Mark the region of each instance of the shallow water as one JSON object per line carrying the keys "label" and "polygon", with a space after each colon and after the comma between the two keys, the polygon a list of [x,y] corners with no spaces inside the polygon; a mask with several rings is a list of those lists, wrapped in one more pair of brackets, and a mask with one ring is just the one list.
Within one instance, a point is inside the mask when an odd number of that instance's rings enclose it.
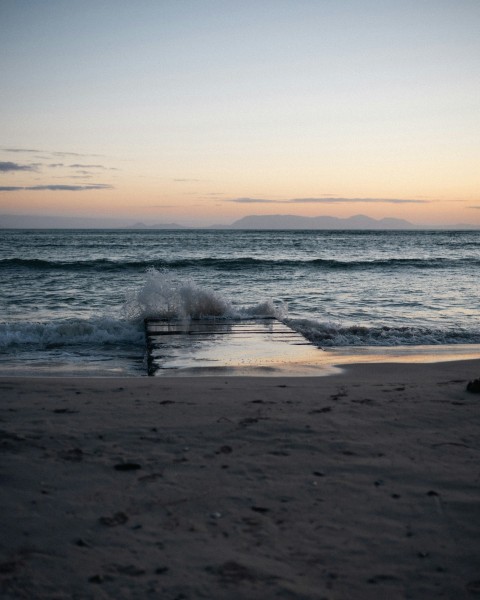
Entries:
{"label": "shallow water", "polygon": [[478,279],[480,263],[480,231],[458,232],[229,231],[197,230],[159,231],[120,231],[4,230],[0,232],[0,372],[144,375],[143,317],[150,316],[177,318],[205,315],[241,316],[250,315],[276,315],[317,345],[326,348],[415,345],[480,344],[480,328],[478,322]]}

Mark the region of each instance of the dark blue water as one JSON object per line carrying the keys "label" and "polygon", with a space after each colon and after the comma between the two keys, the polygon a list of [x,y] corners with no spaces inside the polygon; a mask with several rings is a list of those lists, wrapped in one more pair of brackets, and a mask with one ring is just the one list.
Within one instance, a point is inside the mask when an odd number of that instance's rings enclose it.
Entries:
{"label": "dark blue water", "polygon": [[187,317],[201,315],[276,314],[321,347],[376,345],[480,343],[479,308],[480,232],[458,232],[226,231],[190,230],[168,231],[26,231],[0,230],[0,372],[50,372],[86,374],[144,374],[142,319],[147,316]]}

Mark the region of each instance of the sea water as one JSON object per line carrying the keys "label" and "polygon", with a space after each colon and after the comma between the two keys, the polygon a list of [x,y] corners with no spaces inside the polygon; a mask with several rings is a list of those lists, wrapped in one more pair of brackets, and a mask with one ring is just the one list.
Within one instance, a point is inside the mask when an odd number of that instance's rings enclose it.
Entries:
{"label": "sea water", "polygon": [[200,316],[239,318],[246,315],[276,316],[321,348],[376,346],[480,344],[479,303],[480,231],[267,231],[195,230],[0,230],[0,374],[75,375],[145,375],[143,318],[151,316],[186,320]]}

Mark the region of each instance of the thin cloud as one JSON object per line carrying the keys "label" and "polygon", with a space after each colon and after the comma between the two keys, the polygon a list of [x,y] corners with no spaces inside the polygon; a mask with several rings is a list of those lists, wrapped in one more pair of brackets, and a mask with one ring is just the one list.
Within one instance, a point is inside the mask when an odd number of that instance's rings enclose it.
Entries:
{"label": "thin cloud", "polygon": [[331,197],[324,197],[320,198],[300,198],[287,201],[289,203],[329,203],[333,204],[338,203],[378,203],[401,204],[425,204],[430,202],[428,200],[414,199],[381,198],[353,198]]}
{"label": "thin cloud", "polygon": [[244,197],[239,197],[241,198],[237,198],[226,200],[228,202],[239,203],[243,204],[266,203],[286,203],[289,201],[280,201],[268,199],[264,199]]}
{"label": "thin cloud", "polygon": [[28,171],[36,171],[38,164],[28,165],[22,165],[18,163],[12,162],[0,162],[0,172],[5,172]]}
{"label": "thin cloud", "polygon": [[6,148],[2,150],[6,152],[17,153],[38,153],[43,151],[35,149],[34,149],[14,148]]}
{"label": "thin cloud", "polygon": [[[67,164],[58,162],[60,163],[51,163],[46,166],[53,168],[71,168],[79,170],[80,169],[96,169],[108,171],[119,171],[118,168],[111,167],[107,167],[103,165],[99,164],[85,164],[81,163]],[[81,173],[86,171],[78,171]]]}
{"label": "thin cloud", "polygon": [[77,164],[73,164],[67,165],[71,168],[92,168],[105,169],[107,168],[103,165],[93,164],[85,164],[75,163]]}
{"label": "thin cloud", "polygon": [[193,183],[199,182],[203,181],[199,179],[187,178],[177,178],[173,179],[174,182],[183,183]]}
{"label": "thin cloud", "polygon": [[106,184],[73,185],[55,184],[51,184],[47,185],[25,186],[0,186],[0,192],[27,191],[83,191],[98,190],[113,189],[113,186]]}
{"label": "thin cloud", "polygon": [[245,204],[252,204],[256,203],[261,204],[306,204],[310,203],[321,204],[363,203],[378,203],[401,204],[425,204],[431,202],[427,200],[413,199],[379,198],[354,198],[332,197],[297,198],[282,200],[266,199],[260,198],[241,197],[227,200],[227,202],[231,202]]}
{"label": "thin cloud", "polygon": [[50,152],[45,150],[26,148],[4,148],[1,150],[5,152],[16,153],[35,153],[53,157],[99,157],[104,156],[99,154],[83,153],[70,152],[58,151]]}
{"label": "thin cloud", "polygon": [[65,157],[95,157],[99,157],[103,155],[96,154],[92,154],[88,153],[88,154],[83,153],[69,152],[60,151],[56,151],[54,152],[50,152],[52,153],[44,152],[47,154],[51,154],[52,156]]}
{"label": "thin cloud", "polygon": [[113,186],[108,184],[99,184],[77,185],[72,185],[55,184],[51,185],[42,185],[32,186],[24,189],[35,191],[42,191],[46,190],[53,191],[85,191],[94,190],[113,189]]}
{"label": "thin cloud", "polygon": [[480,205],[471,205],[473,206],[469,206],[468,208],[475,209],[480,209]]}

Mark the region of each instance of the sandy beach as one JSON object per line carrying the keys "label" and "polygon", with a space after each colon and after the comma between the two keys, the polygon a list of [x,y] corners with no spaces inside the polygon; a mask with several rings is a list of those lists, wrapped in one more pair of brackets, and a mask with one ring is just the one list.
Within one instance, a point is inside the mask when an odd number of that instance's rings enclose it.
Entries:
{"label": "sandy beach", "polygon": [[343,372],[326,377],[80,378],[1,378],[1,461],[0,590],[2,599],[130,599],[159,598],[163,600],[224,599],[468,599],[480,596],[480,395],[466,391],[467,382],[480,376],[479,360],[423,364],[376,364],[348,365]]}

